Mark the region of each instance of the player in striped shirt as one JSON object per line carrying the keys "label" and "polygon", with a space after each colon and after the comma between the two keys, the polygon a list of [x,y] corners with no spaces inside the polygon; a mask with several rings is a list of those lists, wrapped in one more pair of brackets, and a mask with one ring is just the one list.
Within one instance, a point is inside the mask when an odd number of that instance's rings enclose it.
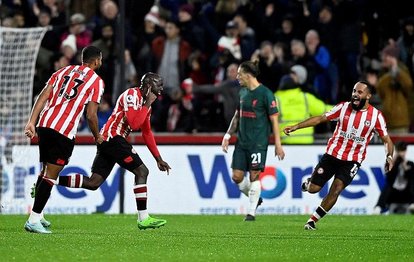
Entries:
{"label": "player in striped shirt", "polygon": [[350,184],[357,173],[364,158],[365,160],[366,148],[375,133],[380,137],[384,144],[386,152],[385,171],[387,172],[392,168],[393,153],[394,151],[393,144],[387,132],[386,123],[381,112],[368,103],[372,94],[373,88],[370,84],[364,81],[359,81],[354,86],[351,101],[339,103],[330,111],[320,116],[312,117],[293,126],[289,126],[284,129],[286,136],[299,129],[317,125],[317,124],[329,121],[338,121],[335,130],[328,142],[326,152],[321,159],[315,168],[312,175],[302,185],[302,190],[313,194],[319,192],[326,182],[334,176],[334,179],[328,193],[304,226],[305,230],[316,230],[315,223],[328,213],[334,205],[342,191]]}
{"label": "player in striped shirt", "polygon": [[91,177],[89,177],[78,174],[60,177],[58,184],[62,186],[95,190],[106,180],[115,164],[115,162],[135,175],[134,193],[138,212],[138,229],[158,228],[166,224],[166,220],[156,218],[149,216],[147,209],[147,177],[149,173],[148,169],[132,146],[127,140],[127,138],[131,131],[141,130],[144,141],[155,159],[159,170],[169,172],[170,166],[162,159],[157,147],[150,125],[151,105],[161,93],[163,89],[163,79],[157,74],[151,72],[144,75],[141,80],[141,86],[130,88],[120,95],[111,116],[103,127],[100,132],[104,140],[103,144],[98,144],[97,151],[93,164]]}
{"label": "player in striped shirt", "polygon": [[[47,229],[51,223],[44,219],[42,212],[49,198],[52,188],[62,169],[68,162],[74,147],[76,131],[81,117],[86,106],[88,124],[97,144],[102,143],[103,137],[99,133],[97,111],[104,89],[104,84],[102,80],[95,72],[102,64],[102,51],[93,46],[87,46],[82,51],[82,65],[70,65],[60,69],[52,74],[45,87],[41,92],[34,105],[28,122],[25,128],[25,135],[32,139],[37,133],[38,137],[40,160],[43,164],[42,169],[37,181],[35,190],[36,194],[33,207],[29,218],[25,225],[27,231],[38,233],[52,233]],[[37,130],[35,127],[37,122]]]}

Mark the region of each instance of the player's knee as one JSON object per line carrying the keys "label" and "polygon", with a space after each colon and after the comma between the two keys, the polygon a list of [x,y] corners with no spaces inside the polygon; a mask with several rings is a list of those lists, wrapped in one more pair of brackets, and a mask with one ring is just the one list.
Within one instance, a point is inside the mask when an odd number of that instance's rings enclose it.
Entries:
{"label": "player's knee", "polygon": [[319,192],[321,189],[321,187],[317,185],[311,183],[310,185],[309,183],[308,192],[309,193],[314,194]]}
{"label": "player's knee", "polygon": [[235,182],[237,184],[242,182],[243,181],[243,177],[237,176],[238,175],[233,175],[232,178],[233,182]]}
{"label": "player's knee", "polygon": [[139,179],[141,180],[144,179],[146,180],[147,176],[148,176],[149,172],[148,168],[143,164],[142,165],[135,169],[134,172],[135,176]]}
{"label": "player's knee", "polygon": [[84,177],[83,183],[83,187],[88,188],[86,189],[92,190],[94,191],[98,189],[103,182],[104,180],[101,176],[94,174],[89,178],[88,177]]}

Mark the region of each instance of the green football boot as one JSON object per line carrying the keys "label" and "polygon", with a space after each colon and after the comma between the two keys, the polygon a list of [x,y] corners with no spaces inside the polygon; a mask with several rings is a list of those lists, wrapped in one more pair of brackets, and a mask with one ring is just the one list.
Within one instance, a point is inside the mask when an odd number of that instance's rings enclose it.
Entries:
{"label": "green football boot", "polygon": [[149,217],[142,221],[139,221],[137,222],[139,230],[151,228],[153,229],[158,228],[165,225],[167,221],[163,219],[154,218],[149,216]]}

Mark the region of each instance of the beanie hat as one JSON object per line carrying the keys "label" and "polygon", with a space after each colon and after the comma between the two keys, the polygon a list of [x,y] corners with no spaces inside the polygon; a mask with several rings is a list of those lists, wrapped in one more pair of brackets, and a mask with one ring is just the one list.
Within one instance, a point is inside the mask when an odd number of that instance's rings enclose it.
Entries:
{"label": "beanie hat", "polygon": [[307,78],[307,71],[305,67],[301,65],[295,65],[291,67],[291,72],[295,74],[298,78],[298,83],[302,85],[303,84],[306,82]]}
{"label": "beanie hat", "polygon": [[70,24],[72,25],[81,24],[85,23],[85,19],[86,20],[84,15],[80,13],[77,13],[73,14],[70,18]]}
{"label": "beanie hat", "polygon": [[68,46],[74,50],[74,52],[77,52],[76,39],[75,35],[71,34],[69,35],[68,35],[66,39],[62,41],[61,48],[66,47],[64,46]]}
{"label": "beanie hat", "polygon": [[145,15],[144,20],[146,21],[150,21],[154,23],[155,25],[159,25],[160,21],[159,20],[159,10],[158,6],[153,6],[150,11],[150,12]]}
{"label": "beanie hat", "polygon": [[192,4],[184,4],[180,6],[179,11],[187,12],[189,15],[193,16],[194,10],[194,8]]}
{"label": "beanie hat", "polygon": [[394,44],[390,44],[386,46],[382,51],[382,55],[393,56],[391,57],[398,58],[399,56],[399,52],[400,52],[398,47]]}

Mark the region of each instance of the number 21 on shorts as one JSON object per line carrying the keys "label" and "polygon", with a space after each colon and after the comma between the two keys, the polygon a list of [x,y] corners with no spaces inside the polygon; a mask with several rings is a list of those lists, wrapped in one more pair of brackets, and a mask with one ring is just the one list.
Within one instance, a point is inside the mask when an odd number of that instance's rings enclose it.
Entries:
{"label": "number 21 on shorts", "polygon": [[251,156],[252,161],[250,162],[253,164],[260,164],[261,162],[261,153],[252,153]]}

